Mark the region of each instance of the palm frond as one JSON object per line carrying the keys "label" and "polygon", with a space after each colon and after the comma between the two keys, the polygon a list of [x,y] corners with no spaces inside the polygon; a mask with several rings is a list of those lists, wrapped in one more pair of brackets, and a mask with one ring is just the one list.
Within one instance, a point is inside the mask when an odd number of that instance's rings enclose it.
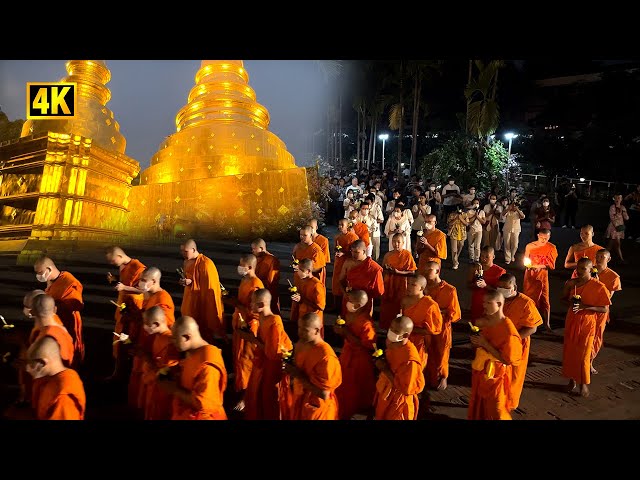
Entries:
{"label": "palm frond", "polygon": [[402,107],[399,103],[395,103],[397,104],[392,105],[390,110],[389,117],[389,128],[393,130],[399,130],[400,128],[402,113]]}
{"label": "palm frond", "polygon": [[341,74],[344,67],[344,62],[341,60],[316,60],[316,62],[324,76],[325,80],[326,81],[337,78]]}

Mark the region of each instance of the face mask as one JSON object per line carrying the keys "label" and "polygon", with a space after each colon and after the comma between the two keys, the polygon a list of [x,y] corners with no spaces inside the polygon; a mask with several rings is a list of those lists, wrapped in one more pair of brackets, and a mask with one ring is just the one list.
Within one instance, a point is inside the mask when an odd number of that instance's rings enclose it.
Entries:
{"label": "face mask", "polygon": [[496,200],[490,200],[490,204],[493,205],[496,203]]}
{"label": "face mask", "polygon": [[347,302],[346,304],[346,308],[349,312],[353,313],[357,310],[352,302]]}
{"label": "face mask", "polygon": [[479,209],[479,204],[473,204],[473,208],[475,209]]}
{"label": "face mask", "polygon": [[425,223],[424,228],[427,230],[431,230],[436,227],[434,225],[429,223]]}
{"label": "face mask", "polygon": [[43,274],[38,274],[37,273],[36,278],[39,282],[46,283],[52,271],[48,270]]}
{"label": "face mask", "polygon": [[434,186],[430,186],[432,187],[429,187],[430,191],[435,191],[435,187]]}
{"label": "face mask", "polygon": [[421,187],[423,184],[423,182],[421,181],[418,183]]}
{"label": "face mask", "polygon": [[243,277],[244,276],[248,273],[248,268],[246,267],[238,266],[237,269],[237,273],[241,276]]}
{"label": "face mask", "polygon": [[403,340],[403,336],[402,335],[398,335],[393,332],[390,330],[389,329],[387,336],[387,338],[390,342],[395,343],[400,342]]}
{"label": "face mask", "polygon": [[515,295],[515,291],[514,293],[511,289],[507,289],[499,287],[496,290],[501,293],[504,297],[505,299],[510,298]]}
{"label": "face mask", "polygon": [[397,212],[395,212],[394,215],[394,217],[398,219],[401,218],[402,214],[403,213]]}
{"label": "face mask", "polygon": [[147,282],[139,282],[138,285],[138,289],[143,291],[145,292],[149,291],[149,286]]}
{"label": "face mask", "polygon": [[549,202],[543,202],[542,205],[546,207],[547,206],[549,205]]}
{"label": "face mask", "polygon": [[472,195],[475,195],[475,190],[471,190],[468,192]]}
{"label": "face mask", "polygon": [[456,182],[452,181],[447,182],[450,184],[448,185],[454,185],[454,183]]}
{"label": "face mask", "polygon": [[27,308],[28,307],[23,307],[23,312],[24,316],[30,319],[34,317],[32,315],[31,313],[31,309]]}

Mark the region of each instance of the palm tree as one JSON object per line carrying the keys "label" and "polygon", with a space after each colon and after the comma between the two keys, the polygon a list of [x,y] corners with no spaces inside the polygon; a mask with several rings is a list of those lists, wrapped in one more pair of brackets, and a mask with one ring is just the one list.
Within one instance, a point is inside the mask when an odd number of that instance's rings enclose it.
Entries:
{"label": "palm tree", "polygon": [[467,123],[469,133],[481,140],[487,138],[497,130],[499,123],[499,108],[496,99],[498,75],[499,71],[504,65],[504,61],[498,60],[492,60],[486,65],[480,60],[476,60],[475,64],[478,70],[477,78],[472,78],[465,89],[465,96],[468,102],[468,116]]}

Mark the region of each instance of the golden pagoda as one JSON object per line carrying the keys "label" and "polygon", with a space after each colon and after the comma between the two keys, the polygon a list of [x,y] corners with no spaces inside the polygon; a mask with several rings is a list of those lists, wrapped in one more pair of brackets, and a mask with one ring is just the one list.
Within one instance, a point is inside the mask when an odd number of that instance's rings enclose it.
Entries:
{"label": "golden pagoda", "polygon": [[73,60],[66,63],[68,75],[61,81],[77,83],[77,109],[75,118],[59,120],[28,120],[23,126],[21,139],[0,144],[0,240],[0,251],[21,251],[18,262],[27,263],[42,252],[71,251],[82,241],[115,242],[123,239],[127,223],[128,199],[132,181],[141,169],[138,162],[124,155],[126,142],[111,111],[105,106],[112,95],[107,87],[111,74],[104,62],[96,60]]}
{"label": "golden pagoda", "polygon": [[195,85],[189,93],[187,104],[176,115],[176,133],[167,137],[151,160],[150,166],[140,174],[140,184],[132,189],[129,202],[131,235],[144,238],[199,236],[242,238],[261,235],[278,236],[291,232],[311,213],[305,168],[298,167],[282,141],[268,129],[270,119],[267,109],[256,101],[256,93],[248,84],[248,74],[241,60],[204,60],[195,76]]}

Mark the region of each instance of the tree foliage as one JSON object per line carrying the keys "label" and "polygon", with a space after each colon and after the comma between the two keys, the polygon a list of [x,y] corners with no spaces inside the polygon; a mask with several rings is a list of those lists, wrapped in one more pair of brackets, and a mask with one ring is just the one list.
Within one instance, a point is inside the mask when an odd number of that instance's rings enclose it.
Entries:
{"label": "tree foliage", "polygon": [[20,119],[12,121],[9,121],[7,115],[0,110],[0,143],[8,140],[12,140],[20,138],[22,127],[24,123],[24,120]]}

